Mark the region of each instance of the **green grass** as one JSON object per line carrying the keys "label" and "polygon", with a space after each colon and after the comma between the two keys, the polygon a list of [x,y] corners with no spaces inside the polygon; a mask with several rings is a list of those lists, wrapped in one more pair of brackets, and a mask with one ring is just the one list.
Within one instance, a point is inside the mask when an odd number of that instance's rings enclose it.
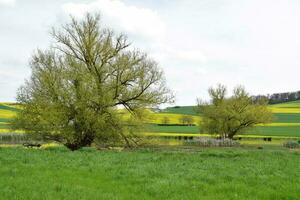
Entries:
{"label": "green grass", "polygon": [[20,110],[20,109],[17,108],[11,105],[7,104],[0,103],[0,110],[7,110],[16,112]]}
{"label": "green grass", "polygon": [[266,199],[274,200],[279,199],[295,200],[299,198],[300,188],[299,174],[300,170],[300,153],[296,151],[264,149],[263,150],[234,148],[212,149],[202,149],[198,148],[190,150],[142,150],[122,152],[83,150],[84,151],[70,152],[61,148],[49,150],[43,150],[16,148],[0,148],[0,187],[1,199],[25,199],[36,200],[45,199],[49,200],[54,199],[74,200],[79,199],[182,199]]}
{"label": "green grass", "polygon": [[10,124],[2,123],[0,121],[0,129],[10,129],[11,128]]}
{"label": "green grass", "polygon": [[10,122],[11,120],[12,119],[6,118],[0,118],[0,122]]}
{"label": "green grass", "polygon": [[300,113],[277,113],[275,114],[274,115],[274,122],[281,123],[295,123],[300,122]]}
{"label": "green grass", "polygon": [[285,136],[300,137],[300,126],[271,126],[265,127],[261,126],[263,127],[256,127],[253,129],[247,132],[246,134],[257,135],[274,136]]}

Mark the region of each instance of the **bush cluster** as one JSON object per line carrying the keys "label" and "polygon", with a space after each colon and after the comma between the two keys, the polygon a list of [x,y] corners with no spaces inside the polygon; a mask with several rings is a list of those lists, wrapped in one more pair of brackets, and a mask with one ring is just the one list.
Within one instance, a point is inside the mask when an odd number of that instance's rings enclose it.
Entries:
{"label": "bush cluster", "polygon": [[293,149],[296,148],[300,148],[300,142],[298,141],[288,141],[283,144],[284,147]]}
{"label": "bush cluster", "polygon": [[236,141],[229,139],[221,139],[203,138],[199,138],[194,140],[188,141],[188,143],[203,147],[233,147],[238,146],[241,144],[237,141]]}
{"label": "bush cluster", "polygon": [[0,144],[21,144],[25,142],[31,141],[31,139],[28,135],[24,134],[5,133],[4,134],[0,134]]}

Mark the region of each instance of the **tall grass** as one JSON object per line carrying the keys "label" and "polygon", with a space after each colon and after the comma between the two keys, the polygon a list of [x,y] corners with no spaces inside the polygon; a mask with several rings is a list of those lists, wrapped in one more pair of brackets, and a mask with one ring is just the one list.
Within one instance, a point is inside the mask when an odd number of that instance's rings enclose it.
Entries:
{"label": "tall grass", "polygon": [[0,148],[0,189],[1,199],[25,199],[36,200],[45,199],[49,200],[54,199],[74,200],[95,199],[179,199],[262,199],[277,200],[281,199],[292,200],[299,199],[300,185],[299,173],[300,169],[300,151],[280,150],[264,150],[234,148],[208,149],[192,149],[154,150],[148,149],[133,151],[116,152],[112,151],[100,151],[84,149],[76,152],[71,152],[62,147],[48,150],[41,150],[17,148]]}

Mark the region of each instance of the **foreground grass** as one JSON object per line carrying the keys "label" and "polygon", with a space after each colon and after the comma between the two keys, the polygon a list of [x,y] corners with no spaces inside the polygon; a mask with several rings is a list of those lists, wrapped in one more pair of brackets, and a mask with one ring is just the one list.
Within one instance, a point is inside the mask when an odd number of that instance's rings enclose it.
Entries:
{"label": "foreground grass", "polygon": [[300,191],[300,152],[285,150],[262,150],[237,148],[233,149],[192,149],[184,150],[170,149],[162,151],[158,150],[143,150],[118,152],[108,151],[99,151],[88,149],[82,151],[72,152],[62,148],[43,150],[1,147],[0,152],[0,191],[2,199],[115,199],[273,199],[298,199]]}

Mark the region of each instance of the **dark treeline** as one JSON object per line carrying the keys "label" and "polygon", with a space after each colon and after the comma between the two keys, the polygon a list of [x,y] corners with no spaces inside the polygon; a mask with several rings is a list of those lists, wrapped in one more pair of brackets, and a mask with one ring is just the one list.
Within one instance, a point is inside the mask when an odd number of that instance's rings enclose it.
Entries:
{"label": "dark treeline", "polygon": [[298,92],[293,92],[277,93],[265,95],[261,95],[253,96],[253,99],[256,100],[263,99],[267,99],[269,103],[270,104],[274,104],[288,102],[293,101],[300,100],[300,91],[296,91]]}

